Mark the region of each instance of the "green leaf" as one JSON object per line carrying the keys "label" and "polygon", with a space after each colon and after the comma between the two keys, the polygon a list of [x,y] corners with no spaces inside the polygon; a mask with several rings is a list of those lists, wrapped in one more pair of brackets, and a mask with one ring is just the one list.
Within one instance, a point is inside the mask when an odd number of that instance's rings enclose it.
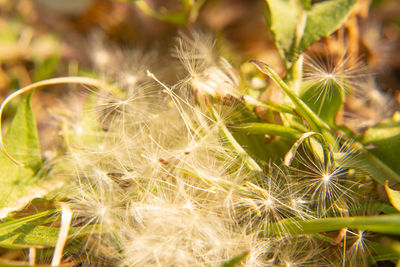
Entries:
{"label": "green leaf", "polygon": [[335,119],[337,114],[339,110],[342,106],[344,102],[344,93],[342,89],[338,84],[333,81],[322,81],[324,82],[314,84],[304,90],[300,97],[321,119],[331,126],[335,126]]}
{"label": "green leaf", "polygon": [[388,183],[388,181],[386,181],[385,184],[385,189],[386,191],[390,202],[393,206],[395,208],[399,211],[400,211],[400,191],[397,191],[389,188]]}
{"label": "green leaf", "polygon": [[373,212],[376,214],[380,213],[389,214],[398,214],[399,212],[394,208],[391,205],[383,203],[369,203],[365,204],[360,204],[350,208],[349,209],[350,214],[361,214],[361,213],[366,211],[369,212]]}
{"label": "green leaf", "polygon": [[307,14],[307,19],[305,29],[299,45],[296,49],[295,52],[299,54],[305,51],[309,46],[322,37],[327,37],[335,31],[344,23],[348,16],[352,8],[356,2],[356,0],[331,0],[318,3],[313,5],[311,10]]}
{"label": "green leaf", "polygon": [[37,133],[36,122],[30,104],[31,95],[28,95],[19,105],[15,116],[5,136],[5,145],[9,153],[19,161],[23,163],[23,167],[17,166],[2,152],[0,152],[0,187],[2,191],[0,195],[0,214],[2,214],[2,209],[14,205],[16,201],[24,197],[28,197],[30,191],[38,184],[39,180],[35,175],[41,166],[41,158],[39,142]]}
{"label": "green leaf", "polygon": [[[3,235],[0,235],[0,247],[12,249],[19,249],[33,247],[41,248],[46,247],[54,247],[58,239],[59,231],[60,229],[56,227],[52,227],[44,226],[36,224],[26,224],[13,231]],[[90,225],[85,227],[71,227],[69,230],[69,238],[76,238],[90,234],[94,233],[99,232],[96,225]]]}
{"label": "green leaf", "polygon": [[232,267],[236,266],[240,263],[248,256],[249,252],[247,251],[235,257],[221,265],[221,267]]}
{"label": "green leaf", "polygon": [[6,248],[17,249],[32,247],[50,247],[55,246],[58,238],[59,229],[54,227],[48,227],[42,226],[35,224],[27,224],[22,226],[15,230],[11,231],[6,234],[0,236],[0,247]]}
{"label": "green leaf", "polygon": [[58,210],[48,210],[43,212],[42,212],[29,216],[18,219],[10,219],[6,222],[0,223],[0,235],[3,235],[20,227],[28,223],[39,219],[53,214]]}
{"label": "green leaf", "polygon": [[272,33],[274,34],[275,42],[283,57],[288,62],[294,62],[296,54],[302,54],[309,46],[322,37],[328,36],[339,28],[347,18],[356,0],[333,0],[325,1],[311,5],[309,0],[266,0],[269,8],[270,15],[268,19]]}
{"label": "green leaf", "polygon": [[[55,227],[43,226],[54,222],[58,218],[53,215],[60,211],[56,209],[52,209],[29,216],[17,219],[6,218],[7,222],[0,223],[0,247],[16,249],[31,247],[50,247],[55,245],[58,238],[59,228]],[[76,238],[90,234],[97,233],[101,233],[100,228],[96,225],[88,225],[84,227],[70,227],[69,234],[70,238]]]}
{"label": "green leaf", "polygon": [[[374,148],[368,151],[376,156],[398,174],[400,174],[400,166],[399,162],[400,148],[400,122],[389,119],[383,121],[377,125],[371,128],[365,133],[362,143],[366,145],[372,145]],[[391,179],[389,177],[385,179]]]}
{"label": "green leaf", "polygon": [[[12,231],[10,231],[4,234],[0,234],[0,247],[12,249],[19,249],[33,247],[41,248],[48,247],[54,247],[58,239],[59,232],[60,228],[54,227],[44,226],[37,223],[32,223],[28,224],[25,224],[18,228]],[[69,238],[76,238],[90,234],[99,233],[97,225],[89,225],[84,227],[71,227],[69,230]]]}
{"label": "green leaf", "polygon": [[31,98],[32,94],[30,94],[23,99],[19,105],[15,116],[5,136],[5,142],[8,152],[11,154],[26,167],[36,171],[40,169],[41,165],[41,157],[39,141],[37,132],[36,121],[30,105]]}
{"label": "green leaf", "polygon": [[309,234],[333,231],[336,231],[345,228],[357,229],[386,234],[400,235],[400,214],[389,214],[391,215],[369,216],[346,217],[338,218],[326,218],[303,221],[290,219],[283,220],[272,225],[269,230],[270,230],[269,234],[274,235],[278,235],[283,233],[296,234]]}
{"label": "green leaf", "polygon": [[269,16],[270,28],[274,36],[275,42],[283,58],[287,59],[292,55],[291,51],[293,50],[296,33],[297,24],[300,11],[299,5],[297,0],[266,0],[269,8],[270,18]]}
{"label": "green leaf", "polygon": [[367,173],[377,182],[382,185],[384,185],[385,181],[388,180],[390,184],[400,183],[400,175],[397,173],[384,162],[373,154],[362,147],[358,147],[360,153],[354,159],[361,163],[357,166],[354,166],[354,168],[357,168]]}

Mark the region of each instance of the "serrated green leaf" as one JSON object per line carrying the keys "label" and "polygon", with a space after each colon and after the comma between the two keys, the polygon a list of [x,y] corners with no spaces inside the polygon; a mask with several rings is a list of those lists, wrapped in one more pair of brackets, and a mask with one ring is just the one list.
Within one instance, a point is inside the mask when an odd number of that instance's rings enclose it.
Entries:
{"label": "serrated green leaf", "polygon": [[399,211],[400,211],[400,191],[397,191],[389,188],[388,183],[388,181],[386,181],[385,184],[385,189],[386,191],[390,202],[393,206],[395,208]]}
{"label": "serrated green leaf", "polygon": [[270,18],[270,27],[272,32],[274,36],[275,42],[283,58],[288,58],[290,55],[293,48],[296,34],[296,29],[298,21],[299,12],[300,12],[299,4],[297,0],[266,0],[269,8]]}
{"label": "serrated green leaf", "polygon": [[0,187],[3,191],[0,195],[0,209],[11,205],[18,200],[23,197],[35,187],[38,183],[39,179],[35,177],[36,172],[41,168],[41,158],[39,142],[35,119],[30,104],[31,95],[28,95],[19,105],[15,116],[5,136],[5,145],[9,153],[19,161],[23,163],[23,167],[17,166],[2,152],[0,152]]}
{"label": "serrated green leaf", "polygon": [[356,2],[356,0],[331,0],[314,4],[311,10],[307,12],[307,19],[305,29],[299,45],[294,52],[299,53],[299,54],[305,51],[309,46],[322,37],[327,37],[339,28],[344,22],[347,18],[352,8]]}

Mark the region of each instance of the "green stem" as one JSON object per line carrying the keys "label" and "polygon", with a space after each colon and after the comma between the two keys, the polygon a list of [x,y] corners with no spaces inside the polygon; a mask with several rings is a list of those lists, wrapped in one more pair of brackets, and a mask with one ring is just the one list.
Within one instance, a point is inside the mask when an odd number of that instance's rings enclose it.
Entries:
{"label": "green stem", "polygon": [[369,216],[343,217],[341,218],[326,218],[303,221],[287,219],[273,224],[269,229],[269,235],[279,235],[283,233],[300,235],[301,234],[311,234],[324,232],[335,231],[345,228],[350,228],[364,230],[386,234],[400,235],[400,214],[389,214],[391,215]]}
{"label": "green stem", "polygon": [[242,97],[245,101],[245,103],[253,106],[257,106],[267,108],[278,112],[292,114],[292,115],[296,115],[296,114],[291,107],[273,102],[271,101],[266,101],[258,100],[252,97],[246,95]]}
{"label": "green stem", "polygon": [[259,70],[270,77],[273,81],[277,83],[286,94],[291,100],[296,107],[300,115],[303,116],[310,126],[313,131],[321,133],[325,138],[327,142],[333,146],[336,146],[336,139],[333,135],[331,130],[328,124],[327,124],[316,115],[301,99],[297,97],[283,80],[279,76],[274,70],[264,63],[256,60],[252,60],[251,62],[254,63]]}
{"label": "green stem", "polygon": [[230,132],[216,111],[211,105],[211,103],[210,102],[209,107],[210,111],[213,117],[217,122],[219,126],[220,131],[225,139],[226,141],[232,149],[234,149],[243,161],[245,165],[248,169],[252,171],[261,172],[262,170],[255,160],[250,156],[236,140]]}

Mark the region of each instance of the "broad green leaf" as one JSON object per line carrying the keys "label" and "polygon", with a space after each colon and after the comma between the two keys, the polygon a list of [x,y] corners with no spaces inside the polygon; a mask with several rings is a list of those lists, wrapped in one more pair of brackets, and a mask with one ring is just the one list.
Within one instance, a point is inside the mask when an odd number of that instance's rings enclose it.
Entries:
{"label": "broad green leaf", "polygon": [[26,224],[14,230],[0,236],[0,247],[16,249],[20,248],[37,247],[50,247],[55,246],[58,238],[59,229],[54,227],[48,227],[42,226],[35,224]]}
{"label": "broad green leaf", "polygon": [[31,190],[38,184],[39,180],[35,175],[41,166],[41,157],[35,119],[30,104],[31,95],[28,95],[19,105],[15,116],[5,136],[5,145],[9,153],[19,161],[23,163],[23,167],[17,166],[0,151],[0,187],[3,191],[0,195],[0,213],[4,212],[3,208],[15,205],[15,202],[23,197],[29,197]]}
{"label": "broad green leaf", "polygon": [[326,218],[302,221],[300,220],[286,219],[272,225],[268,234],[277,235],[284,233],[295,234],[309,234],[333,231],[336,231],[345,228],[357,229],[386,234],[400,235],[400,214],[389,214],[391,215],[367,216],[348,217],[334,218]]}
{"label": "broad green leaf", "polygon": [[344,23],[348,16],[352,8],[356,2],[356,0],[332,0],[328,1],[324,1],[313,5],[311,10],[307,12],[307,19],[305,29],[299,45],[294,52],[299,54],[305,51],[309,46],[322,37],[327,37],[339,28]]}
{"label": "broad green leaf", "polygon": [[[258,160],[263,162],[278,161],[284,156],[293,144],[293,142],[301,136],[301,132],[292,128],[276,124],[268,123],[256,123],[243,123],[235,125],[229,125],[229,129],[232,131],[235,138],[251,155],[256,157]],[[271,138],[267,144],[266,141],[265,135],[272,136],[278,136],[284,138]]]}
{"label": "broad green leaf", "polygon": [[16,114],[5,136],[5,143],[8,151],[11,154],[26,167],[36,171],[40,169],[41,165],[41,158],[39,141],[37,132],[36,121],[30,105],[31,98],[31,94],[22,100],[18,107]]}
{"label": "broad green leaf", "polygon": [[339,28],[347,18],[356,0],[330,0],[310,5],[310,1],[306,0],[266,0],[269,8],[270,15],[267,21],[269,20],[270,28],[274,35],[277,46],[287,62],[294,62],[296,55],[301,54],[312,44],[321,38],[328,36]]}
{"label": "broad green leaf", "polygon": [[[377,157],[394,171],[398,174],[400,174],[400,166],[399,162],[400,148],[400,122],[388,119],[371,128],[365,133],[362,143],[366,145],[372,145],[374,148],[368,151]],[[391,179],[389,176],[385,179]]]}
{"label": "broad green leaf", "polygon": [[275,42],[283,58],[287,59],[292,56],[291,52],[293,49],[295,40],[296,32],[300,10],[299,4],[297,0],[266,0],[267,4],[268,4],[270,16],[269,19],[270,28],[274,36]]}
{"label": "broad green leaf", "polygon": [[397,191],[389,188],[388,183],[388,181],[386,181],[385,184],[385,189],[386,191],[391,204],[392,204],[394,208],[396,208],[399,212],[400,210],[400,191]]}
{"label": "broad green leaf", "polygon": [[338,84],[333,81],[322,81],[324,82],[313,84],[306,89],[305,89],[300,97],[321,119],[331,126],[335,126],[335,118],[339,110],[342,106],[344,102],[344,93],[342,89]]}
{"label": "broad green leaf", "polygon": [[235,257],[221,265],[221,267],[233,267],[238,265],[239,264],[248,256],[249,252],[247,251]]}
{"label": "broad green leaf", "polygon": [[233,132],[232,130],[232,135],[234,138],[252,158],[259,162],[267,162],[270,160],[279,159],[279,151],[275,150],[271,151],[269,147],[272,143],[265,143],[266,139],[264,135],[256,134],[250,134],[242,132]]}

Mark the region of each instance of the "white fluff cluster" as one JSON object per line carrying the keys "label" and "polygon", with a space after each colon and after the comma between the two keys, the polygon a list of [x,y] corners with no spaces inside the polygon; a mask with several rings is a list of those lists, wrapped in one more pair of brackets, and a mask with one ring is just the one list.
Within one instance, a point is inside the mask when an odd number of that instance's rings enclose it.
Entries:
{"label": "white fluff cluster", "polygon": [[[92,94],[88,99],[85,114],[71,125],[69,139],[70,157],[78,178],[76,194],[72,201],[72,207],[76,216],[76,224],[98,224],[99,228],[88,240],[88,246],[97,253],[99,266],[101,258],[107,258],[117,266],[218,266],[248,251],[247,257],[240,264],[244,266],[318,266],[335,265],[325,259],[326,252],[318,239],[307,236],[289,237],[270,233],[270,226],[288,218],[311,218],[319,215],[314,209],[320,209],[324,214],[350,194],[341,183],[340,179],[346,170],[333,166],[327,169],[318,163],[312,164],[305,159],[299,162],[306,165],[306,174],[290,169],[303,176],[300,180],[271,164],[261,167],[233,139],[226,127],[230,115],[219,110],[235,110],[236,106],[224,107],[224,103],[214,104],[208,98],[240,97],[239,78],[227,61],[214,55],[212,38],[194,33],[193,39],[185,36],[180,40],[176,52],[188,73],[187,79],[176,86],[167,86],[155,74],[149,73],[150,78],[144,70],[151,69],[151,58],[142,58],[137,54],[118,57],[128,59],[129,67],[123,63],[118,71],[106,67],[113,56],[103,48],[94,52],[94,59],[105,73],[108,82],[115,80],[114,84]],[[309,203],[314,194],[318,196],[319,203]]]}

